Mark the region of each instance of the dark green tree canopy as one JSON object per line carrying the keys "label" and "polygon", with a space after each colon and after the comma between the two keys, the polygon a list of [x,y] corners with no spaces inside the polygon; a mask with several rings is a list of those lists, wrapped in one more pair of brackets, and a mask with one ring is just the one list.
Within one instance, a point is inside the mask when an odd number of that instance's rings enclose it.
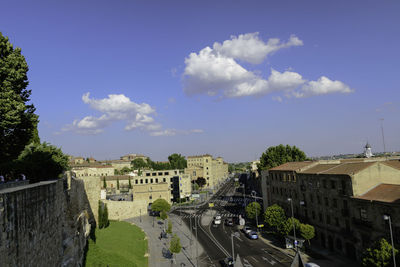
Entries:
{"label": "dark green tree canopy", "polygon": [[182,247],[180,243],[180,239],[175,233],[171,240],[170,245],[170,250],[171,252],[176,254],[181,252],[181,249]]}
{"label": "dark green tree canopy", "polygon": [[163,212],[161,211],[168,212],[170,210],[171,206],[165,199],[158,199],[154,201],[151,206],[152,211],[154,211]]}
{"label": "dark green tree canopy", "polygon": [[131,164],[134,169],[138,169],[139,170],[144,168],[148,166],[147,162],[146,162],[141,158],[137,158],[133,160],[132,159]]}
{"label": "dark green tree canopy", "polygon": [[49,144],[45,142],[41,144],[33,143],[27,145],[18,158],[17,163],[17,170],[19,170],[26,175],[27,179],[31,182],[35,182],[43,180],[54,179],[59,178],[65,170],[69,169],[69,160],[67,155],[63,154],[61,149]]}
{"label": "dark green tree canopy", "polygon": [[16,159],[25,146],[31,142],[39,142],[37,129],[38,117],[35,113],[35,108],[33,104],[27,104],[30,100],[31,90],[27,90],[28,82],[28,76],[27,78],[28,66],[20,48],[14,48],[7,38],[0,33],[0,148],[0,162],[4,163]]}
{"label": "dark green tree canopy", "polygon": [[286,145],[286,146],[281,144],[277,146],[270,147],[264,152],[260,158],[260,162],[258,165],[258,170],[263,170],[273,168],[287,162],[302,161],[308,160],[305,153],[295,146]]}
{"label": "dark green tree canopy", "polygon": [[248,204],[245,209],[247,217],[251,219],[255,219],[256,217],[256,216],[260,218],[261,206],[258,202],[252,202]]}
{"label": "dark green tree canopy", "polygon": [[198,186],[201,187],[205,186],[207,182],[205,178],[201,177],[198,177],[195,181]]}
{"label": "dark green tree canopy", "polygon": [[280,229],[283,223],[284,224],[286,221],[286,217],[283,208],[276,204],[273,205],[268,207],[265,212],[264,215],[265,222],[269,225],[268,226],[276,229]]}
{"label": "dark green tree canopy", "polygon": [[174,153],[168,157],[169,162],[172,169],[183,169],[187,167],[187,162],[185,158],[186,157],[181,156],[181,154]]}
{"label": "dark green tree canopy", "polygon": [[[382,238],[374,243],[372,247],[365,250],[364,255],[362,261],[362,266],[373,267],[394,266],[393,261],[392,254],[393,254],[392,250],[392,246],[385,240],[387,239]],[[397,248],[395,249],[395,256],[398,252]]]}

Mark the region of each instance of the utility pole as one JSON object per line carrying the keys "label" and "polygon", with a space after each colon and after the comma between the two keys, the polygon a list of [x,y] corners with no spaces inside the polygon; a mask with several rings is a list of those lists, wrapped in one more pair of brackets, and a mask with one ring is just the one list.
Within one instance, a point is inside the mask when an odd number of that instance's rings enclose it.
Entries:
{"label": "utility pole", "polygon": [[296,233],[294,219],[293,205],[293,201],[292,198],[288,198],[288,201],[290,201],[291,205],[292,221],[293,225],[294,239],[294,243],[296,251],[297,251],[297,246]]}
{"label": "utility pole", "polygon": [[394,244],[393,239],[392,228],[391,223],[391,219],[390,215],[385,215],[383,216],[384,220],[388,220],[389,224],[391,240],[392,248],[393,259],[394,267],[396,267],[395,252]]}
{"label": "utility pole", "polygon": [[198,228],[197,230],[198,226],[197,218],[195,216],[195,223],[196,227],[195,225],[196,231],[196,266],[199,267],[198,258]]}

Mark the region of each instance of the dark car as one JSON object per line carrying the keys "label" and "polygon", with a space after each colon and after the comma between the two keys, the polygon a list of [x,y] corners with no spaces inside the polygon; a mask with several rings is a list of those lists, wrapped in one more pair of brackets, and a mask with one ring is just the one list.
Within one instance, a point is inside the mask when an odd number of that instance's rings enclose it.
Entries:
{"label": "dark car", "polygon": [[234,219],[230,218],[225,220],[225,225],[228,226],[233,226],[234,225],[233,220]]}
{"label": "dark car", "polygon": [[221,265],[221,266],[226,267],[232,267],[234,266],[234,262],[233,258],[229,257],[230,258],[226,258],[220,261]]}
{"label": "dark car", "polygon": [[160,212],[158,211],[154,211],[150,210],[149,213],[150,216],[159,217],[160,216]]}

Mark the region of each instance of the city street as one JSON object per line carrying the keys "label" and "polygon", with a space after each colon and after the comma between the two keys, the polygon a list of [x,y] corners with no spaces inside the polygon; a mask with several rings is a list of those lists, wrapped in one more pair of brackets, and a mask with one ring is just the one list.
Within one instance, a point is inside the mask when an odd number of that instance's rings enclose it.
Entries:
{"label": "city street", "polygon": [[[248,267],[255,266],[291,266],[292,258],[281,251],[264,243],[261,239],[255,240],[248,239],[239,229],[239,225],[229,226],[225,226],[224,222],[226,218],[237,218],[239,214],[245,212],[242,206],[243,200],[242,194],[237,192],[233,185],[233,181],[229,181],[208,201],[215,206],[210,208],[208,203],[206,203],[196,209],[179,211],[175,210],[175,214],[181,214],[183,220],[190,228],[190,224],[194,225],[196,220],[198,226],[197,230],[198,240],[204,249],[204,253],[199,258],[199,266],[220,266],[220,261],[227,257],[232,257],[232,240],[231,235],[235,233],[233,238],[235,259],[239,253],[243,265]],[[216,214],[220,214],[222,218],[222,223],[216,227],[212,224],[213,218]],[[193,235],[197,234],[194,228]],[[247,199],[247,203],[252,199]]]}

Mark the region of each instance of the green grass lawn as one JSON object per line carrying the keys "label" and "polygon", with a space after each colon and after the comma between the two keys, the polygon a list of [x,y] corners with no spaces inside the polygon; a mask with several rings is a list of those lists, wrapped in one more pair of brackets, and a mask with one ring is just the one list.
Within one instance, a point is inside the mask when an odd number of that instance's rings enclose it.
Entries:
{"label": "green grass lawn", "polygon": [[98,266],[123,267],[127,266],[140,267],[148,267],[148,257],[144,257],[144,254],[147,253],[147,240],[144,240],[145,235],[139,227],[126,222],[110,221],[110,226],[105,229],[96,229],[96,244],[91,239],[89,242],[89,246],[86,259],[86,267]]}

